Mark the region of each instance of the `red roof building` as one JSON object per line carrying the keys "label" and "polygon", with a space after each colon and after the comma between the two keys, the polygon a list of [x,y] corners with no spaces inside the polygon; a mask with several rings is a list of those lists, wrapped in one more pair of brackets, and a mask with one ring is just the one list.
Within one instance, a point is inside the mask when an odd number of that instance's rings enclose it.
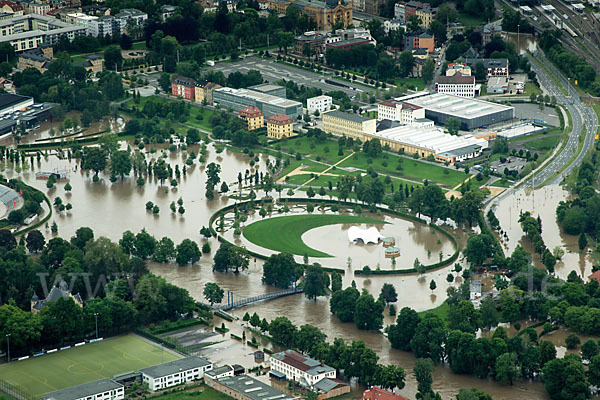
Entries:
{"label": "red roof building", "polygon": [[399,395],[393,394],[395,393],[380,388],[375,386],[373,386],[363,392],[362,400],[408,400],[407,398]]}
{"label": "red roof building", "polygon": [[600,284],[600,270],[598,270],[596,271],[587,278],[591,279],[596,279]]}
{"label": "red roof building", "polygon": [[264,115],[263,114],[262,111],[256,107],[252,106],[246,106],[239,111],[239,117],[248,118],[256,118]]}

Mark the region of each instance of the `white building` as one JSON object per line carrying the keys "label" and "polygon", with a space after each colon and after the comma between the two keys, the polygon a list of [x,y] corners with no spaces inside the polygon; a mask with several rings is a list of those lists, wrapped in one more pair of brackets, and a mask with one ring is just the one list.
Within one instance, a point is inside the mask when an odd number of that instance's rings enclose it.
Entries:
{"label": "white building", "polygon": [[394,19],[392,20],[385,20],[384,23],[384,29],[385,33],[389,33],[391,31],[396,31],[402,28],[402,29],[406,30],[406,25],[404,21],[405,20],[398,19]]}
{"label": "white building", "polygon": [[474,98],[477,90],[474,76],[467,76],[463,75],[459,72],[457,72],[451,76],[440,76],[435,85],[436,91],[439,93],[468,98]]}
{"label": "white building", "polygon": [[332,97],[324,95],[323,95],[307,99],[307,108],[309,113],[312,114],[317,110],[321,113],[325,112],[330,110],[332,106]]}
{"label": "white building", "polygon": [[398,121],[402,124],[407,125],[413,125],[416,120],[425,118],[425,112],[424,108],[408,103],[390,100],[381,102],[378,105],[378,120],[380,121],[386,119],[393,121]]}
{"label": "white building", "polygon": [[166,20],[174,15],[177,9],[175,6],[171,5],[162,5],[160,9],[159,13],[161,21],[166,21]]}
{"label": "white building", "polygon": [[394,9],[394,15],[395,19],[402,21],[404,23],[406,23],[405,18],[405,3],[401,1],[400,1],[395,4]]}
{"label": "white building", "polygon": [[204,377],[204,373],[212,369],[213,365],[210,361],[196,356],[192,356],[151,367],[145,368],[140,370],[143,378],[143,382],[148,384],[148,387],[153,391],[166,388],[188,382],[200,379]]}
{"label": "white building", "polygon": [[126,20],[113,17],[114,16],[101,16],[94,20],[90,20],[87,31],[88,35],[96,37],[111,36],[117,37],[122,35],[126,24]]}
{"label": "white building", "polygon": [[55,45],[61,38],[65,37],[71,41],[76,37],[81,35],[85,35],[85,29],[80,26],[66,23],[56,18],[45,15],[29,14],[4,19],[0,21],[0,43],[9,42],[17,52],[29,50],[37,48],[40,44]]}
{"label": "white building", "polygon": [[61,390],[49,393],[43,397],[43,400],[120,400],[125,398],[124,385],[116,382],[111,379],[103,379],[96,381],[87,383]]}
{"label": "white building", "polygon": [[302,386],[308,388],[312,388],[320,381],[327,378],[336,379],[336,369],[326,365],[321,362],[301,354],[293,350],[287,350],[282,352],[272,355],[270,360],[271,370],[280,372],[286,375],[287,380],[296,382]]}
{"label": "white building", "polygon": [[114,16],[127,22],[128,20],[132,21],[133,25],[141,26],[144,25],[148,18],[147,14],[137,9],[122,9],[119,13]]}
{"label": "white building", "polygon": [[229,365],[225,365],[220,367],[215,367],[205,372],[204,378],[206,379],[210,379],[217,380],[226,377],[233,377],[234,375],[234,368]]}

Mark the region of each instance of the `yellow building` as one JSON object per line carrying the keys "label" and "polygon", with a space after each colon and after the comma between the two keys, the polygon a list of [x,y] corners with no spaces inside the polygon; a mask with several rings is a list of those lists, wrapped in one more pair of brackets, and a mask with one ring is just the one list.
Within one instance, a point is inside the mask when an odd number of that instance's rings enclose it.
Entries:
{"label": "yellow building", "polygon": [[261,110],[256,107],[252,106],[247,106],[240,110],[238,115],[240,119],[246,121],[249,131],[255,130],[264,127],[264,116]]}
{"label": "yellow building", "polygon": [[269,9],[281,14],[285,14],[288,6],[292,4],[298,7],[302,15],[306,15],[314,20],[317,26],[317,30],[331,30],[334,25],[339,24],[345,27],[353,25],[352,2],[344,0],[327,0],[323,1],[317,0],[269,0]]}
{"label": "yellow building", "polygon": [[373,135],[376,131],[376,119],[370,119],[364,118],[357,114],[341,112],[341,111],[334,110],[323,114],[323,131],[330,133],[335,136],[348,136],[364,141],[366,135]]}
{"label": "yellow building", "polygon": [[209,105],[213,105],[213,93],[214,89],[220,88],[221,86],[215,83],[204,81],[202,82],[196,82],[195,87],[195,101],[201,103],[205,102]]}
{"label": "yellow building", "polygon": [[281,114],[276,114],[267,119],[267,136],[273,138],[279,139],[292,136],[293,132],[293,121],[289,116]]}
{"label": "yellow building", "polygon": [[419,18],[421,22],[420,25],[425,28],[428,29],[433,21],[436,13],[435,10],[430,8],[428,4],[420,7],[419,6],[416,10],[415,15]]}

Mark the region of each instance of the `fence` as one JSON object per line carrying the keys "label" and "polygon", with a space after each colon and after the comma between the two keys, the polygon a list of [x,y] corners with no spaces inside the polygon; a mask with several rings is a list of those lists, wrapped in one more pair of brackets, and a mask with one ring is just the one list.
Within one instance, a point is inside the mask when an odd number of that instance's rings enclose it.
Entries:
{"label": "fence", "polygon": [[0,378],[0,390],[8,395],[13,397],[19,400],[38,400],[34,396],[29,393],[24,389],[17,385],[12,384]]}

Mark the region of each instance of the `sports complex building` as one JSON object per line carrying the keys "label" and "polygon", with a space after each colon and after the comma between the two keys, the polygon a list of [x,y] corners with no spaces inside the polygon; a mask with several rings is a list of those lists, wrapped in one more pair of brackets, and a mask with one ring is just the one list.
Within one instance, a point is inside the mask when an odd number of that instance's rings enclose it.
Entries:
{"label": "sports complex building", "polygon": [[213,102],[225,108],[230,108],[237,112],[248,106],[253,106],[261,110],[266,119],[276,114],[281,114],[286,115],[295,120],[298,115],[302,115],[302,103],[275,96],[270,94],[249,89],[237,89],[226,87],[214,89],[213,96]]}
{"label": "sports complex building", "polygon": [[395,100],[411,104],[425,109],[425,117],[440,125],[444,125],[448,118],[454,117],[460,120],[462,130],[471,130],[510,120],[515,118],[515,112],[513,107],[503,105],[486,101],[456,96],[448,94],[423,94],[419,95],[413,95],[399,98]]}

